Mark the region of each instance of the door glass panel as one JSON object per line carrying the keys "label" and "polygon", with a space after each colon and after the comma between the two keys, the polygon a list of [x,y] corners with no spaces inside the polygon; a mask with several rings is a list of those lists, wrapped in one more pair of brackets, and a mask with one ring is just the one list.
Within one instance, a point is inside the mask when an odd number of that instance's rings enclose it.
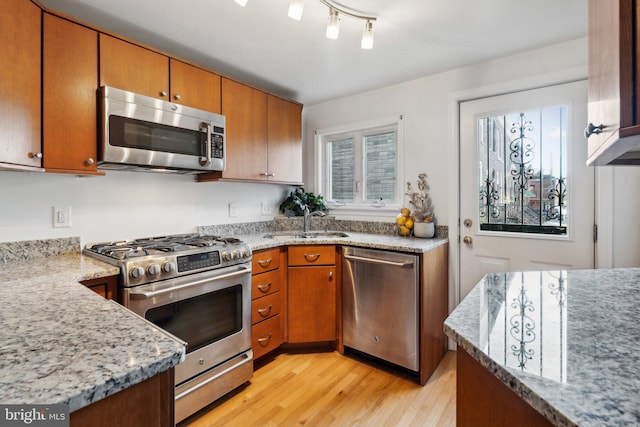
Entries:
{"label": "door glass panel", "polygon": [[479,118],[477,122],[479,183],[479,222],[481,230],[509,232],[548,234],[567,234],[567,160],[566,138],[567,106],[557,106],[543,109]]}
{"label": "door glass panel", "polygon": [[242,329],[242,285],[235,286],[150,309],[145,314],[145,318],[161,328],[187,342],[187,353],[191,352],[212,343],[238,332]]}

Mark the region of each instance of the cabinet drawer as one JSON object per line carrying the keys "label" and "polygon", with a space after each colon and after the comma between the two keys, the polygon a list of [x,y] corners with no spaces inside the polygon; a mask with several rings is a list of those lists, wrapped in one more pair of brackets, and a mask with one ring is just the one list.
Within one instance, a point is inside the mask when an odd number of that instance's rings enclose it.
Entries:
{"label": "cabinet drawer", "polygon": [[252,325],[281,313],[281,296],[280,292],[276,292],[252,301]]}
{"label": "cabinet drawer", "polygon": [[288,265],[291,266],[326,265],[335,265],[335,245],[309,245],[307,246],[291,246],[288,250]]}
{"label": "cabinet drawer", "polygon": [[252,329],[252,348],[254,355],[254,359],[256,359],[280,346],[283,341],[283,330],[280,315],[276,315],[253,326]]}
{"label": "cabinet drawer", "polygon": [[280,270],[275,270],[269,272],[257,275],[252,276],[252,299],[258,298],[278,291],[281,289],[281,285]]}
{"label": "cabinet drawer", "polygon": [[268,271],[274,270],[279,268],[280,264],[280,250],[281,249],[277,248],[256,252],[252,254],[252,273],[257,274]]}

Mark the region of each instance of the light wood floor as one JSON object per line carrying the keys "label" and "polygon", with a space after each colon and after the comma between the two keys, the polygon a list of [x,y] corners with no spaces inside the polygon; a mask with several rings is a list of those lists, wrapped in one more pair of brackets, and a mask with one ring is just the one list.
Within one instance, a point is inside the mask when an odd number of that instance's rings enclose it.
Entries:
{"label": "light wood floor", "polygon": [[374,363],[335,352],[290,354],[279,354],[269,363],[257,369],[249,384],[214,407],[209,407],[187,420],[183,425],[191,427],[216,426],[436,426],[455,426],[455,396],[456,384],[455,353],[450,350],[426,385],[422,387],[414,381]]}

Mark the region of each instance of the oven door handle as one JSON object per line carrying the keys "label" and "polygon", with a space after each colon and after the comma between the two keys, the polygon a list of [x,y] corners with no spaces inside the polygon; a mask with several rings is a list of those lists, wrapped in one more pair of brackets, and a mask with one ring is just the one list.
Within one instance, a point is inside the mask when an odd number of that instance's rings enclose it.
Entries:
{"label": "oven door handle", "polygon": [[188,288],[194,287],[199,285],[217,280],[236,277],[250,273],[250,269],[246,268],[242,268],[241,270],[234,272],[228,273],[191,282],[180,285],[169,287],[170,288],[154,291],[147,291],[149,292],[132,290],[129,293],[131,298],[140,299],[146,299]]}

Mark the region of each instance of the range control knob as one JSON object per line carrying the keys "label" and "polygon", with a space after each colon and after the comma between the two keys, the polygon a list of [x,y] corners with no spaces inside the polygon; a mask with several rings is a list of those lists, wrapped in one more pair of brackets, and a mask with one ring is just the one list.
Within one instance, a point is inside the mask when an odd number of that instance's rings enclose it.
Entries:
{"label": "range control knob", "polygon": [[231,261],[232,259],[232,254],[228,252],[222,252],[222,254],[221,256],[223,261]]}
{"label": "range control knob", "polygon": [[248,258],[250,256],[250,252],[248,248],[243,248],[241,252],[242,258]]}
{"label": "range control knob", "polygon": [[176,266],[174,262],[165,262],[162,267],[162,270],[166,273],[170,273],[176,270]]}
{"label": "range control knob", "polygon": [[140,278],[140,277],[144,276],[145,272],[144,268],[139,266],[137,266],[130,271],[130,274],[131,278],[136,279]]}
{"label": "range control knob", "polygon": [[150,276],[154,276],[160,273],[160,266],[157,264],[152,264],[147,267],[147,272]]}
{"label": "range control knob", "polygon": [[238,250],[234,250],[232,253],[232,259],[235,260],[240,259],[240,252]]}

